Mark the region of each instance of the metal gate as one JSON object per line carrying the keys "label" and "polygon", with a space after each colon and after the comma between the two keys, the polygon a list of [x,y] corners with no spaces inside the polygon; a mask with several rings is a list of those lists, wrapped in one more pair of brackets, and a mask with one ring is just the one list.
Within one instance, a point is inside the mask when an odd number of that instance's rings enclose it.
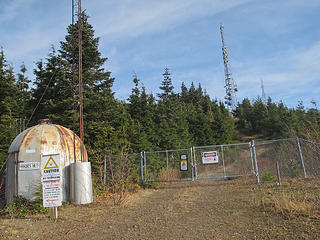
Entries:
{"label": "metal gate", "polygon": [[170,150],[151,152],[145,152],[141,153],[141,177],[144,182],[178,182],[199,180],[220,179],[248,176],[255,176],[258,183],[272,180],[278,177],[279,181],[281,175],[286,178],[302,177],[306,178],[308,173],[311,176],[318,176],[320,171],[318,163],[319,157],[318,145],[312,144],[307,141],[302,139],[303,143],[304,155],[307,156],[306,167],[305,166],[300,143],[299,138],[292,138],[288,139],[283,139],[263,141],[242,143],[193,147],[189,149]]}
{"label": "metal gate", "polygon": [[161,151],[149,152],[142,152],[141,163],[141,177],[144,182],[173,182],[194,181],[194,172],[193,161],[192,148],[188,149],[170,150]]}
{"label": "metal gate", "polygon": [[253,150],[250,143],[241,143],[237,144],[219,145],[205,146],[193,147],[195,174],[195,178],[200,180],[211,179],[216,179],[236,177],[245,176],[256,176],[255,171],[253,154]]}

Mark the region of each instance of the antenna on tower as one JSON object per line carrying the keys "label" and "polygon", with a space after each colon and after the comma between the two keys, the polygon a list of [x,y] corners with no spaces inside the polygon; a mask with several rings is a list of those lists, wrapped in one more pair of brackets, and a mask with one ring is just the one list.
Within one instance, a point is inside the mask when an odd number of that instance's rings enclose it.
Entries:
{"label": "antenna on tower", "polygon": [[[83,92],[82,71],[82,15],[81,4],[81,0],[72,0],[72,22],[73,26],[77,21],[78,27],[78,80],[78,91],[79,113],[79,132],[82,143],[84,143],[84,136],[83,115]],[[76,89],[75,82],[75,64],[76,66],[75,61],[76,53],[74,53],[73,56],[73,61],[72,72],[73,70],[74,98],[75,96]],[[85,158],[83,156],[83,149],[81,149],[81,160],[82,162]]]}
{"label": "antenna on tower", "polygon": [[266,103],[266,97],[264,89],[263,79],[261,79],[261,85],[262,95],[262,99],[263,103]]}
{"label": "antenna on tower", "polygon": [[236,108],[237,101],[236,94],[238,90],[233,78],[232,77],[230,63],[228,57],[227,47],[226,47],[224,39],[224,28],[222,24],[220,24],[220,29],[222,44],[222,51],[224,64],[225,78],[225,87],[226,91],[225,102],[229,111],[230,112]]}

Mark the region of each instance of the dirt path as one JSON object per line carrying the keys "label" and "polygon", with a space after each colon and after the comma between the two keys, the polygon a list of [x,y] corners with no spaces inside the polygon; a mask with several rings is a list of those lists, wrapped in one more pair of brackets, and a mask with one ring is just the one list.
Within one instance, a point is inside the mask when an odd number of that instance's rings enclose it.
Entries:
{"label": "dirt path", "polygon": [[8,239],[142,239],[315,239],[314,236],[320,236],[320,219],[311,219],[308,223],[299,219],[285,219],[277,214],[260,211],[255,204],[257,194],[260,190],[255,184],[247,185],[241,183],[229,181],[221,182],[202,182],[182,184],[171,184],[155,190],[153,189],[142,190],[135,194],[122,206],[114,207],[111,203],[99,202],[83,206],[68,206],[61,209],[57,223],[44,216],[39,216],[23,219],[0,219],[1,226],[0,237]]}

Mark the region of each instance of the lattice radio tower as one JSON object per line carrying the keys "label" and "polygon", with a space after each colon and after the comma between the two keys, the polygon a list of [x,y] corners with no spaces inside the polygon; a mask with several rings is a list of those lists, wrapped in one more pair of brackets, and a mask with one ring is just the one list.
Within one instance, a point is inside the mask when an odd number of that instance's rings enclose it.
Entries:
{"label": "lattice radio tower", "polygon": [[262,99],[260,99],[264,102],[262,103],[266,103],[266,96],[265,92],[264,87],[263,79],[261,79],[261,85],[262,95]]}
{"label": "lattice radio tower", "polygon": [[[82,143],[84,143],[84,134],[83,113],[83,91],[82,70],[82,19],[81,0],[72,0],[72,25],[74,25],[77,21],[78,25],[78,37],[77,41],[78,45],[78,65],[77,63],[78,69],[78,93],[79,113],[79,133]],[[76,57],[76,53],[74,52],[72,68],[73,74],[73,84],[74,86],[73,93],[75,99],[76,91],[75,77],[76,73],[76,65],[75,61]],[[81,151],[81,160],[82,162],[84,158],[82,148]]]}
{"label": "lattice radio tower", "polygon": [[236,94],[238,90],[234,80],[232,77],[230,63],[228,57],[227,47],[226,47],[224,39],[224,28],[221,23],[220,28],[220,30],[222,42],[222,51],[224,64],[225,78],[225,87],[226,91],[225,102],[229,111],[230,112],[236,108],[237,101]]}

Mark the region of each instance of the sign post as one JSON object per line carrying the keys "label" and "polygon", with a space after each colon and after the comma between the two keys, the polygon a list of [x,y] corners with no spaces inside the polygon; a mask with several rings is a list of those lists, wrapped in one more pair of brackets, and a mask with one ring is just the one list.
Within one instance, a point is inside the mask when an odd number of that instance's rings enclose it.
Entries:
{"label": "sign post", "polygon": [[62,205],[62,196],[61,179],[60,156],[59,154],[51,154],[47,155],[42,155],[42,174],[43,198],[43,206],[46,207],[55,208],[50,210],[51,214],[51,217],[57,219],[58,216],[57,207]]}

